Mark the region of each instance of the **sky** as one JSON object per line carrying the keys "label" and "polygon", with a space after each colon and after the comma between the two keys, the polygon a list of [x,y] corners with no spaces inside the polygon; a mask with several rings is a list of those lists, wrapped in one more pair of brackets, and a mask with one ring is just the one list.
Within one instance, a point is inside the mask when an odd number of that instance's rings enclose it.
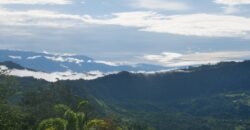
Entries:
{"label": "sky", "polygon": [[0,0],[0,49],[14,49],[41,52],[45,50],[51,52],[72,53],[85,55],[96,59],[101,60],[123,63],[138,63],[138,62],[158,64],[168,66],[192,65],[234,60],[236,61],[250,59],[250,0]]}

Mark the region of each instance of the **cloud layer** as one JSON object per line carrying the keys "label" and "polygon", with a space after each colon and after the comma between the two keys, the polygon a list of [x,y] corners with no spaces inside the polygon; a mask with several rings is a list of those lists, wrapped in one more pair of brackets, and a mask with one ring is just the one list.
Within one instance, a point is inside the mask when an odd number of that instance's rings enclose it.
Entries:
{"label": "cloud layer", "polygon": [[36,79],[41,79],[45,80],[49,82],[55,82],[59,80],[77,80],[81,79],[88,80],[92,80],[97,78],[102,77],[108,74],[112,74],[110,73],[105,74],[99,71],[91,71],[87,73],[77,73],[69,71],[63,72],[57,72],[49,73],[33,71],[24,69],[25,70],[13,69],[9,69],[5,66],[0,66],[0,70],[7,70],[7,74],[10,75],[20,77],[32,77]]}
{"label": "cloud layer", "polygon": [[158,63],[167,66],[171,67],[186,66],[198,65],[205,64],[214,64],[223,61],[241,61],[245,59],[250,59],[250,51],[225,51],[221,52],[211,52],[195,53],[183,54],[177,53],[173,53],[165,52],[161,54],[157,55],[146,55],[142,58],[146,60],[147,60],[151,62]]}
{"label": "cloud layer", "polygon": [[[193,14],[173,15],[165,15],[150,11],[125,12],[119,13],[114,13],[110,16],[106,18],[95,18],[89,15],[78,15],[66,14],[53,11],[43,10],[32,10],[18,11],[0,8],[0,26],[7,27],[11,26],[12,27],[16,26],[21,27],[31,26],[38,27],[61,28],[68,28],[77,27],[77,28],[85,26],[88,24],[103,25],[116,25],[120,26],[138,28],[138,30],[143,31],[160,33],[164,33],[188,36],[215,37],[250,37],[250,18],[241,16],[227,15],[210,14],[202,13]],[[23,34],[27,35],[26,33]]]}
{"label": "cloud layer", "polygon": [[28,26],[43,27],[62,28],[66,28],[78,26],[78,27],[82,25],[83,23],[83,19],[81,16],[75,15],[65,14],[52,11],[42,10],[33,10],[21,11],[17,11],[0,8],[0,25],[3,26]]}
{"label": "cloud layer", "polygon": [[1,0],[0,2],[0,6],[2,3],[2,5],[9,4],[30,4],[34,5],[36,4],[45,5],[49,5],[60,4],[58,5],[70,4],[72,3],[71,0]]}
{"label": "cloud layer", "polygon": [[215,3],[227,5],[239,5],[250,4],[250,0],[215,0]]}
{"label": "cloud layer", "polygon": [[55,56],[45,56],[46,59],[58,62],[66,62],[79,64],[79,65],[85,61],[80,59],[69,57]]}
{"label": "cloud layer", "polygon": [[173,1],[156,0],[133,0],[132,5],[133,7],[137,8],[141,8],[155,10],[172,10],[174,11],[185,10],[189,9],[189,6],[187,4],[180,2],[175,1],[171,0]]}
{"label": "cloud layer", "polygon": [[160,33],[165,33],[182,35],[191,36],[215,37],[245,37],[250,35],[250,18],[238,16],[228,15],[206,14],[205,13],[201,14],[172,15],[168,16],[159,14],[154,12],[125,12],[123,13],[114,13],[111,18],[101,19],[97,19],[90,17],[85,17],[85,22],[94,24],[107,25],[116,25],[128,27],[133,27],[137,28],[141,31],[155,32]]}

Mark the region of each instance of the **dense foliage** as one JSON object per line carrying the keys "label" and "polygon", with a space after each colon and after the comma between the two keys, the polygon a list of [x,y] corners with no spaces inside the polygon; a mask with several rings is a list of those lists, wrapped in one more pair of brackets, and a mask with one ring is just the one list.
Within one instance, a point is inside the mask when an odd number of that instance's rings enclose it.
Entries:
{"label": "dense foliage", "polygon": [[[129,124],[124,124],[120,121],[117,120],[115,116],[107,116],[99,106],[93,102],[91,103],[76,95],[72,93],[72,88],[65,86],[61,82],[53,83],[49,83],[42,81],[37,80],[30,78],[16,78],[9,76],[4,75],[5,72],[1,72],[0,79],[0,123],[0,130],[131,130]],[[137,129],[141,127],[141,125],[131,127],[131,129]],[[87,98],[91,99],[90,97]]]}

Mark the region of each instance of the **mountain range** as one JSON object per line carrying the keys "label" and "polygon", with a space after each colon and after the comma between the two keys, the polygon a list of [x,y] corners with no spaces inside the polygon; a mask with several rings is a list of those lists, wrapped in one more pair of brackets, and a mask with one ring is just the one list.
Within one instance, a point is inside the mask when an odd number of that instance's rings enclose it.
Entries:
{"label": "mountain range", "polygon": [[11,61],[20,65],[27,68],[33,69],[39,71],[51,73],[49,72],[62,72],[69,71],[81,73],[85,72],[98,71],[105,73],[111,72],[128,71],[132,72],[143,71],[147,72],[148,71],[156,71],[174,69],[172,68],[166,67],[158,65],[146,64],[124,65],[114,63],[106,61],[102,61],[98,60],[85,56],[81,55],[69,54],[63,54],[49,53],[45,51],[42,53],[24,51],[8,50],[0,50],[0,62],[9,61]]}
{"label": "mountain range", "polygon": [[[250,61],[242,62],[225,62],[213,65],[205,65],[198,67],[190,67],[185,69],[181,69],[173,71],[149,74],[150,73],[132,73],[125,71],[104,76],[96,79],[90,80],[59,81],[54,83],[50,83],[44,80],[37,80],[31,77],[22,78],[18,77],[16,79],[20,86],[19,91],[15,97],[12,97],[12,100],[16,98],[25,97],[26,103],[36,108],[40,108],[40,104],[47,104],[44,109],[48,109],[47,105],[49,100],[54,101],[54,98],[49,98],[48,95],[62,95],[59,100],[67,101],[71,105],[69,93],[71,93],[77,97],[87,99],[98,109],[97,111],[107,116],[113,115],[121,117],[121,121],[136,120],[136,122],[143,122],[159,130],[169,130],[167,129],[181,130],[246,130],[250,129]],[[2,62],[0,66],[5,66],[11,69],[26,70],[34,71],[12,62]],[[35,109],[35,113],[41,113],[40,111]],[[19,95],[23,93],[28,93],[25,95]],[[52,84],[53,87],[48,87]],[[58,101],[56,97],[55,102]],[[36,100],[31,102],[30,100]]]}

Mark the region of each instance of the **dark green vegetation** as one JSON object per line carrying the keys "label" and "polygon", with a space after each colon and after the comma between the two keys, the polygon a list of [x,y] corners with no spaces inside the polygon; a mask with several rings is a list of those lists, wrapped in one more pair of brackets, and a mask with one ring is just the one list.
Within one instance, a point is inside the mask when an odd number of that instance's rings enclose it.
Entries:
{"label": "dark green vegetation", "polygon": [[[132,121],[121,121],[118,116],[105,113],[104,109],[91,97],[86,93],[82,94],[85,96],[80,96],[75,93],[73,93],[74,89],[68,86],[66,86],[61,82],[53,83],[49,83],[45,81],[41,80],[36,80],[32,78],[20,78],[8,76],[5,75],[6,72],[1,71],[0,74],[0,130],[138,130],[150,129],[146,125],[142,125]],[[5,62],[9,65],[17,66],[14,64],[9,62]],[[88,101],[83,99],[90,99]]]}
{"label": "dark green vegetation", "polygon": [[[14,82],[7,82],[12,77],[1,76],[1,103],[0,128],[7,128],[5,130],[34,129],[38,128],[40,122],[50,122],[58,124],[65,124],[68,119],[66,115],[70,113],[77,116],[77,113],[84,113],[86,119],[81,128],[87,128],[87,124],[103,124],[108,125],[110,130],[115,129],[142,130],[151,129],[147,126],[153,127],[158,130],[250,130],[250,61],[246,61],[239,63],[232,62],[228,63],[222,63],[215,65],[208,65],[184,70],[177,72],[170,72],[151,75],[139,74],[132,74],[127,72],[123,72],[90,81],[78,80],[80,81],[62,81],[55,83],[50,83],[40,80],[35,80],[31,78],[16,78]],[[87,99],[89,103],[78,110],[78,103],[84,99]],[[59,104],[66,108],[60,115],[54,108]],[[77,117],[74,121],[79,122]],[[95,128],[98,129],[106,129],[104,128]]]}

